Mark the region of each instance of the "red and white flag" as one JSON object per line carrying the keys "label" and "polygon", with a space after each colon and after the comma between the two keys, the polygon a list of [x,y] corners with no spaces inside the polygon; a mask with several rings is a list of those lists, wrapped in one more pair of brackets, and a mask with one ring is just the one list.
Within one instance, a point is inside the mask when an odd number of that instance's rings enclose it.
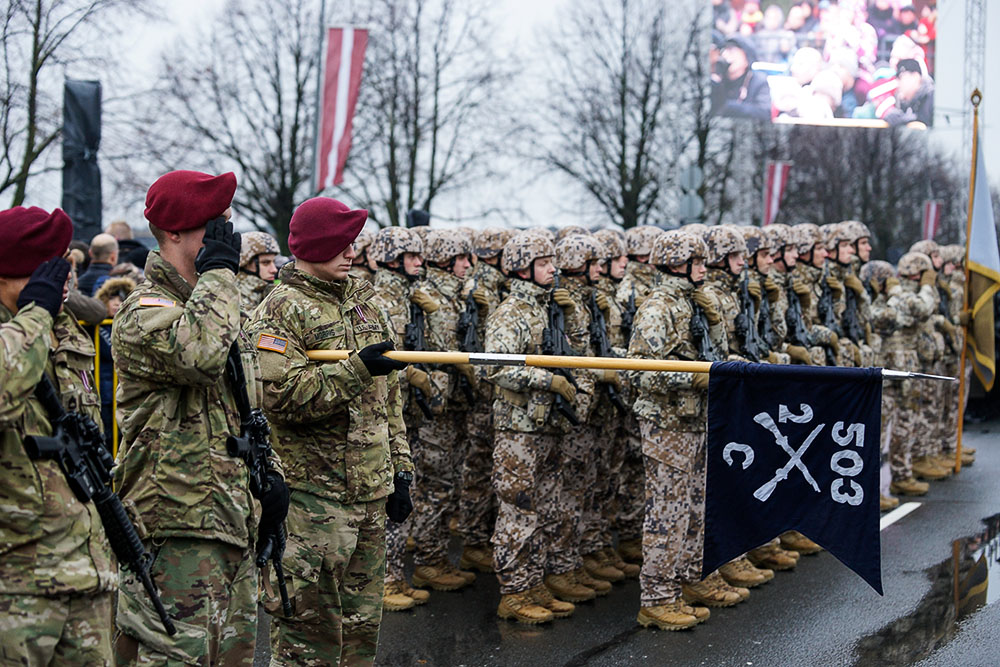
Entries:
{"label": "red and white flag", "polygon": [[763,227],[773,223],[777,215],[782,197],[786,187],[791,164],[790,162],[774,161],[768,161],[766,168],[766,173],[763,196],[764,200],[764,208]]}
{"label": "red and white flag", "polygon": [[937,233],[939,228],[940,216],[940,202],[933,200],[926,200],[924,206],[924,210],[922,230],[922,239],[927,240],[933,240]]}
{"label": "red and white flag", "polygon": [[368,30],[347,27],[328,29],[326,54],[323,62],[322,83],[318,121],[316,160],[316,187],[318,192],[343,182],[343,170],[351,144],[352,120],[359,93],[365,52],[368,39]]}

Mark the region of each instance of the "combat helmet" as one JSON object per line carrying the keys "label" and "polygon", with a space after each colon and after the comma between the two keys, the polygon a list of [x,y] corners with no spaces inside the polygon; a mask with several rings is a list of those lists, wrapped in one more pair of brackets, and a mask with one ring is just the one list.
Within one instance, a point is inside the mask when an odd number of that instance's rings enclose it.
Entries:
{"label": "combat helmet", "polygon": [[763,250],[769,252],[773,252],[775,248],[773,244],[772,239],[762,228],[751,225],[738,227],[746,243],[746,253],[748,257],[752,257],[759,251]]}
{"label": "combat helmet", "polygon": [[556,234],[549,229],[545,227],[533,227],[524,231],[528,231],[533,232],[544,237],[548,240],[554,245],[557,239]]}
{"label": "combat helmet", "polygon": [[856,220],[848,220],[840,223],[844,237],[849,241],[856,246],[857,241],[863,238],[871,238],[872,235],[868,227],[863,222]]}
{"label": "combat helmet", "polygon": [[948,244],[950,245],[939,246],[939,252],[944,262],[951,263],[957,266],[961,266],[964,264],[965,256],[965,250],[964,246],[957,244]]}
{"label": "combat helmet", "polygon": [[473,243],[474,252],[478,257],[487,259],[495,257],[501,253],[506,242],[512,235],[508,229],[493,227],[489,227],[481,230],[476,234]]}
{"label": "combat helmet", "polygon": [[444,264],[461,255],[472,255],[472,244],[465,232],[457,230],[433,229],[427,235],[423,255],[425,260],[438,264]]}
{"label": "combat helmet", "polygon": [[559,241],[570,236],[579,235],[586,236],[590,235],[590,231],[579,225],[568,225],[559,229],[556,233],[556,240]]}
{"label": "combat helmet", "polygon": [[369,257],[379,265],[385,267],[388,263],[398,260],[402,254],[408,252],[420,254],[423,250],[423,245],[420,237],[409,228],[394,226],[380,229],[368,249]]}
{"label": "combat helmet", "polygon": [[660,228],[650,225],[641,225],[626,230],[625,235],[627,254],[633,259],[638,256],[648,255],[652,252],[653,244],[657,237],[664,232]]}
{"label": "combat helmet", "polygon": [[709,226],[702,223],[689,223],[680,228],[691,233],[697,234],[704,238],[704,234],[709,230]]}
{"label": "combat helmet", "polygon": [[664,232],[655,240],[650,257],[650,263],[660,267],[670,267],[682,265],[693,258],[706,258],[708,254],[708,246],[700,235],[682,228]]}
{"label": "combat helmet", "polygon": [[258,256],[264,254],[280,254],[280,248],[275,238],[270,234],[260,231],[252,231],[241,234],[241,241],[240,260],[239,267],[242,269],[246,267]]}
{"label": "combat helmet", "polygon": [[928,270],[933,270],[933,264],[929,256],[921,252],[911,251],[902,256],[899,261],[897,267],[898,275],[902,277],[917,276]]}
{"label": "combat helmet", "polygon": [[360,256],[373,241],[374,235],[366,230],[363,229],[358,235],[353,242],[354,250]]}
{"label": "combat helmet", "polygon": [[573,236],[567,236],[557,242],[554,249],[554,263],[559,270],[568,275],[585,272],[589,262],[600,259],[603,253],[602,246],[589,235],[585,236],[577,235]]}
{"label": "combat helmet", "polygon": [[806,256],[810,256],[814,246],[821,242],[821,237],[819,227],[812,223],[800,223],[791,228],[793,236],[794,242],[800,255]]}
{"label": "combat helmet", "polygon": [[747,251],[747,246],[741,233],[734,227],[727,225],[719,225],[710,228],[704,237],[708,250],[706,261],[709,266],[719,266],[724,264],[728,256],[732,253],[741,253],[745,255]]}
{"label": "combat helmet", "polygon": [[773,223],[763,228],[764,233],[768,236],[770,246],[775,253],[781,252],[785,246],[794,245],[792,228],[785,224],[779,223]]}
{"label": "combat helmet", "polygon": [[935,241],[926,239],[924,240],[918,241],[912,244],[909,250],[910,254],[915,252],[924,254],[931,258],[935,253],[940,254],[940,246]]}
{"label": "combat helmet", "polygon": [[832,255],[837,251],[838,244],[842,241],[847,239],[847,237],[841,223],[827,223],[819,227],[821,242]]}
{"label": "combat helmet", "polygon": [[602,229],[593,233],[591,236],[602,248],[601,257],[605,259],[614,259],[626,254],[626,247],[622,236],[614,230],[610,229]]}
{"label": "combat helmet", "polygon": [[859,271],[859,278],[866,284],[872,282],[883,288],[887,278],[895,276],[895,270],[890,263],[883,260],[873,260],[864,264]]}
{"label": "combat helmet", "polygon": [[530,230],[515,234],[504,246],[501,258],[501,267],[504,272],[510,274],[523,270],[530,269],[534,261],[541,258],[554,256],[555,252],[553,244],[547,237]]}

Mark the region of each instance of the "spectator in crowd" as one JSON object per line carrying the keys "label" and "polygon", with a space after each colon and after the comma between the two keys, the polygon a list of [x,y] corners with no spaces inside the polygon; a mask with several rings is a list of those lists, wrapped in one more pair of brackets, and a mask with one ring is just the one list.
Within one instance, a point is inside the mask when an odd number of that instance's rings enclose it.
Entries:
{"label": "spectator in crowd", "polygon": [[901,26],[895,15],[891,0],[874,0],[869,8],[868,19],[868,23],[874,27],[880,40],[887,36],[894,36],[902,33]]}
{"label": "spectator in crowd", "polygon": [[933,121],[934,96],[934,85],[932,79],[923,75],[920,65],[915,59],[905,59],[900,61],[897,67],[897,74],[896,109],[888,114],[885,119],[892,125],[900,124],[914,121],[919,121],[929,126]]}
{"label": "spectator in crowd", "polygon": [[934,55],[936,43],[936,25],[937,13],[936,0],[930,0],[929,4],[925,5],[921,12],[921,18],[915,35],[908,35],[912,40],[924,49],[929,71],[933,74],[936,71],[934,65]]}
{"label": "spectator in crowd", "polygon": [[822,55],[817,49],[810,47],[804,47],[797,50],[792,58],[789,69],[790,74],[800,86],[805,86],[811,83],[814,78],[823,68],[825,63]]}
{"label": "spectator in crowd", "polygon": [[78,243],[77,247],[73,247],[73,243],[78,242],[71,242],[70,247],[67,251],[66,257],[71,266],[67,283],[68,290],[65,305],[73,317],[91,326],[95,325],[104,319],[105,309],[100,301],[88,295],[82,294],[78,287],[78,279],[77,262],[85,253],[78,247],[82,245],[84,250],[88,249],[86,244]]}
{"label": "spectator in crowd", "polygon": [[809,115],[804,115],[800,113],[800,117],[806,117],[817,120],[822,119],[831,119],[835,117],[835,113],[840,107],[842,100],[843,85],[839,76],[832,69],[826,69],[817,74],[810,85],[805,88],[808,100],[805,105],[799,107],[806,109]]}
{"label": "spectator in crowd", "polygon": [[730,0],[712,0],[713,10],[713,24],[715,28],[724,35],[726,35],[736,32],[739,26],[739,14],[732,8]]}
{"label": "spectator in crowd", "polygon": [[87,270],[89,263],[89,246],[85,242],[77,240],[70,241],[68,252],[68,258],[71,262],[75,271],[79,275]]}
{"label": "spectator in crowd", "polygon": [[[99,392],[101,403],[101,414],[105,438],[109,451],[114,451],[112,438],[114,413],[112,408],[114,392],[114,368],[110,343],[112,324],[99,325],[100,366],[99,371]],[[104,304],[106,319],[113,319],[123,301],[137,284],[128,277],[116,277],[107,279],[97,291],[95,297]]]}
{"label": "spectator in crowd", "polygon": [[118,242],[112,234],[100,233],[93,238],[90,244],[89,254],[91,259],[89,269],[79,277],[79,289],[85,296],[93,296],[107,278],[112,268],[118,262],[119,248]]}
{"label": "spectator in crowd", "polygon": [[927,67],[924,49],[904,34],[896,39],[890,52],[889,63],[890,68],[897,69],[900,61],[906,59],[912,59],[918,62],[921,68],[921,73],[925,76],[931,76]]}
{"label": "spectator in crowd", "polygon": [[751,40],[741,35],[732,35],[727,39],[721,52],[712,76],[712,109],[714,113],[726,116],[764,120],[769,120],[771,116],[771,97],[765,75],[753,71],[752,64],[756,59],[756,51]]}
{"label": "spectator in crowd", "polygon": [[766,8],[763,14],[762,28],[755,35],[755,40],[759,61],[776,64],[787,64],[796,46],[795,34],[783,28],[784,20],[784,13],[779,5],[773,4]]}
{"label": "spectator in crowd", "polygon": [[129,224],[124,220],[115,220],[108,225],[104,232],[111,235],[118,241],[127,240],[132,240],[134,237],[133,231]]}
{"label": "spectator in crowd", "polygon": [[912,39],[918,35],[919,27],[919,22],[916,10],[912,3],[906,3],[899,9],[899,21],[902,33]]}
{"label": "spectator in crowd", "polygon": [[863,90],[859,90],[859,66],[857,57],[849,48],[841,48],[832,54],[830,59],[831,71],[839,77],[842,85],[841,102],[835,113],[835,117],[842,118],[851,118],[859,104],[865,102],[867,87]]}
{"label": "spectator in crowd", "polygon": [[764,16],[760,8],[760,3],[752,0],[748,0],[744,4],[741,16],[741,33],[745,35],[753,34],[760,26]]}

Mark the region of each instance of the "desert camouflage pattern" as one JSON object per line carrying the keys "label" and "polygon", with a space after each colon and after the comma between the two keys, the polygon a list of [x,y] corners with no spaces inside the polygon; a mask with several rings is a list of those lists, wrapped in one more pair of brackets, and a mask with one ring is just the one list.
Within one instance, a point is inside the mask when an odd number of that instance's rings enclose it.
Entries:
{"label": "desert camouflage pattern", "polygon": [[[423,278],[417,283],[417,287],[441,305],[437,311],[425,314],[425,335],[428,350],[446,351],[459,349],[458,324],[464,305],[461,295],[464,281],[450,271],[429,265]],[[452,364],[435,369],[445,378],[447,410],[466,410],[471,407],[459,386],[459,373]]]}
{"label": "desert camouflage pattern", "polygon": [[735,328],[735,321],[740,312],[740,305],[737,291],[741,280],[741,276],[735,276],[727,269],[712,267],[707,269],[705,280],[701,289],[711,298],[722,320],[721,325],[725,332],[725,339],[728,346],[718,346],[719,351],[728,352],[730,359],[742,359],[742,352],[739,348],[739,343]]}
{"label": "desert camouflage pattern", "polygon": [[471,255],[473,251],[472,243],[467,234],[456,230],[432,230],[427,236],[423,246],[423,257],[429,262],[441,263],[446,262],[459,255]]}
{"label": "desert camouflage pattern", "polygon": [[[808,305],[802,301],[802,309],[803,321],[814,343],[818,346],[827,346],[833,340],[834,332],[822,325],[818,312],[818,305],[822,292],[821,282],[823,270],[801,260],[797,263],[791,279],[809,286],[811,296]],[[817,359],[814,355],[814,362],[818,365],[825,365],[825,357],[821,356]]]}
{"label": "desert camouflage pattern", "polygon": [[265,281],[258,276],[241,271],[235,276],[239,295],[241,321],[245,323],[249,319],[249,315],[272,289],[276,286],[274,281]]}
{"label": "desert camouflage pattern", "polygon": [[729,254],[736,253],[747,255],[747,245],[742,235],[737,228],[726,225],[712,226],[705,234],[704,238],[708,251],[705,262],[709,265],[724,265]]}
{"label": "desert camouflage pattern", "polygon": [[623,304],[627,304],[634,293],[636,307],[640,306],[658,282],[659,278],[659,271],[653,265],[637,261],[630,261],[626,267],[625,275],[619,284],[616,293],[616,299]]}
{"label": "desert camouflage pattern", "polygon": [[663,231],[658,227],[650,225],[640,225],[629,229],[625,231],[625,241],[627,252],[633,259],[636,257],[650,254],[655,240]]}
{"label": "desert camouflage pattern", "polygon": [[513,278],[512,273],[530,268],[534,260],[545,257],[550,257],[554,255],[554,245],[551,240],[539,233],[540,229],[520,232],[507,241],[504,247],[501,260],[501,269]]}
{"label": "desert camouflage pattern", "polygon": [[92,595],[63,594],[47,596],[0,593],[0,654],[5,665],[73,665],[106,666],[114,665],[112,646],[112,592],[103,591]]}
{"label": "desert camouflage pattern", "polygon": [[421,424],[418,433],[420,447],[414,454],[416,484],[413,493],[414,511],[411,517],[412,531],[417,538],[414,562],[418,565],[438,565],[447,559],[450,536],[448,521],[458,514],[460,491],[461,469],[465,451],[466,416],[464,412],[448,410]]}
{"label": "desert camouflage pattern", "polygon": [[[404,341],[406,328],[410,322],[410,300],[415,282],[395,269],[381,268],[375,273],[374,292],[374,303],[381,309],[398,343]],[[411,397],[405,372],[398,374],[402,402],[404,407],[404,420],[408,432],[414,430],[423,421],[423,413]],[[382,232],[394,229],[408,231],[404,228],[388,228],[381,231],[373,243],[373,247],[380,244]]]}
{"label": "desert camouflage pattern", "polygon": [[240,268],[248,267],[255,258],[262,254],[280,254],[280,248],[275,238],[270,234],[260,231],[245,232],[241,234]]}
{"label": "desert camouflage pattern", "polygon": [[420,236],[411,229],[400,227],[389,227],[379,230],[368,249],[368,256],[379,264],[383,264],[398,260],[403,253],[410,252],[420,254],[423,250],[423,244]]}

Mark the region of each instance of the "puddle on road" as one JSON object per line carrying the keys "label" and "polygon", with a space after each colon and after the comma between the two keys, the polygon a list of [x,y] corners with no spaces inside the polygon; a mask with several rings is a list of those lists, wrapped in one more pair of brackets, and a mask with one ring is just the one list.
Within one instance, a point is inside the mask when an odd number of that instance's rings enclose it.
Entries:
{"label": "puddle on road", "polygon": [[948,642],[957,634],[959,621],[983,606],[1000,600],[1000,513],[984,520],[985,527],[976,535],[953,542],[953,556],[926,571],[933,584],[914,612],[893,622],[879,631],[860,640],[855,650],[858,665],[909,665],[925,657]]}

